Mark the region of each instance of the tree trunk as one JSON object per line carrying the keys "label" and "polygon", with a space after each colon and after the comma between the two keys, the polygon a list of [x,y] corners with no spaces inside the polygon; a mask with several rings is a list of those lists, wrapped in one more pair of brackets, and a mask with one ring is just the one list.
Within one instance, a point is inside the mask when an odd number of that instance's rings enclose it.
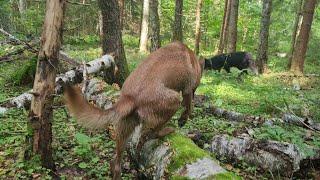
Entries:
{"label": "tree trunk", "polygon": [[152,52],[160,48],[161,44],[160,37],[160,26],[158,6],[159,6],[158,1],[159,0],[150,0],[150,32],[151,44],[150,51]]}
{"label": "tree trunk", "polygon": [[18,5],[19,11],[22,16],[24,16],[25,10],[26,12],[27,4],[26,0],[19,0]]}
{"label": "tree trunk", "polygon": [[195,54],[198,55],[199,53],[199,47],[201,35],[201,14],[202,0],[198,0],[197,5],[196,14],[195,31]]}
{"label": "tree trunk", "polygon": [[27,143],[32,143],[32,147],[26,149],[26,158],[29,159],[34,153],[40,156],[43,167],[50,169],[54,169],[54,164],[52,156],[52,149],[51,145],[52,139],[52,106],[56,74],[56,67],[58,67],[58,59],[61,42],[63,25],[63,21],[65,5],[66,0],[47,0],[46,7],[46,12],[41,39],[41,47],[38,56],[38,60],[36,73],[34,82],[33,91],[34,97],[33,95],[29,116],[30,120],[27,128],[32,130],[28,132],[27,139]]}
{"label": "tree trunk", "polygon": [[176,0],[175,3],[175,18],[173,26],[173,36],[172,40],[174,41],[178,41],[183,42],[183,38],[182,25],[183,9],[183,0]]}
{"label": "tree trunk", "polygon": [[296,43],[293,54],[290,71],[297,75],[303,75],[305,57],[307,50],[308,43],[309,39],[309,36],[312,24],[313,18],[314,13],[317,0],[305,0],[304,5],[302,13],[302,23],[297,36]]}
{"label": "tree trunk", "polygon": [[267,71],[268,71],[267,63],[268,59],[268,54],[267,56],[268,50],[268,44],[269,32],[270,20],[272,8],[272,0],[263,0],[263,5],[261,21],[260,38],[260,39],[257,58],[258,64],[259,73],[262,74]]}
{"label": "tree trunk", "polygon": [[98,3],[101,11],[102,17],[102,32],[103,32],[101,37],[103,54],[113,54],[115,62],[118,68],[118,72],[115,74],[111,70],[105,79],[107,83],[118,83],[121,87],[129,73],[124,49],[123,47],[121,30],[120,25],[120,21],[119,8],[117,0],[113,0],[107,1],[103,0],[99,0]]}
{"label": "tree trunk", "polygon": [[143,0],[143,12],[141,26],[140,44],[139,48],[140,50],[140,52],[147,52],[148,36],[148,32],[149,16],[149,0]]}
{"label": "tree trunk", "polygon": [[120,25],[121,31],[123,29],[124,19],[124,9],[125,1],[123,0],[118,0],[119,7],[120,17]]}
{"label": "tree trunk", "polygon": [[230,9],[229,6],[230,8],[230,2],[229,0],[225,0],[224,15],[222,21],[222,25],[220,31],[220,39],[219,43],[218,54],[224,53],[223,52],[225,44],[226,34],[228,25]]}
{"label": "tree trunk", "polygon": [[299,28],[301,25],[301,14],[303,2],[303,0],[299,0],[297,3],[297,5],[295,21],[292,34],[292,38],[291,47],[289,55],[288,64],[288,70],[291,66],[292,58],[294,50],[295,44],[296,44],[297,32]]}
{"label": "tree trunk", "polygon": [[234,52],[236,51],[237,35],[237,28],[238,14],[239,0],[229,0],[230,2],[230,15],[228,31],[228,41],[227,52],[229,53]]}

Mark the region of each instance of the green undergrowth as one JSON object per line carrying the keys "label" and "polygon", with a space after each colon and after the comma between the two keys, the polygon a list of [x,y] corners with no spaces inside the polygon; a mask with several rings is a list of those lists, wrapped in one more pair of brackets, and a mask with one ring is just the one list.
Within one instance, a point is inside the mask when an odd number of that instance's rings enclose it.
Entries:
{"label": "green undergrowth", "polygon": [[7,82],[11,82],[15,84],[16,85],[24,85],[33,84],[34,77],[36,72],[37,58],[36,56],[33,57],[23,62],[23,64],[14,71],[7,80]]}
{"label": "green undergrowth", "polygon": [[[237,78],[239,71],[232,69],[232,73],[228,74],[223,71],[219,73],[212,71],[205,71],[200,86],[197,90],[196,94],[209,96],[209,101],[193,109],[193,116],[183,128],[176,128],[179,133],[186,134],[192,131],[199,131],[203,136],[204,148],[214,135],[221,134],[235,135],[240,130],[252,129],[252,138],[267,140],[273,140],[292,143],[304,151],[305,155],[312,155],[308,148],[310,146],[320,148],[320,138],[319,134],[310,130],[281,122],[275,122],[271,125],[256,126],[246,123],[231,122],[224,119],[218,118],[206,113],[205,108],[212,104],[218,107],[247,114],[268,117],[281,117],[282,111],[287,111],[288,106],[296,115],[309,117],[320,123],[320,82],[319,77],[296,77],[290,76],[285,72],[286,59],[271,57],[269,64],[272,72],[267,75],[259,76],[245,75],[241,79]],[[76,122],[68,117],[64,108],[54,109],[53,134],[54,159],[58,169],[57,173],[64,179],[82,178],[99,179],[110,177],[110,170],[109,163],[112,158],[114,147],[114,143],[106,132],[89,132],[78,126]],[[40,167],[35,159],[28,163],[23,160],[23,150],[25,141],[26,127],[28,112],[23,110],[12,109],[0,117],[0,179],[38,178],[45,179],[50,178],[49,171]],[[18,74],[19,70],[29,61],[15,61],[11,62],[1,63],[0,74],[0,102],[19,95],[32,88],[32,84],[16,85],[13,79],[9,80],[14,74]],[[169,135],[168,140],[175,149],[177,157],[170,166],[169,170],[175,170],[181,166],[183,162],[193,162],[199,157],[212,156],[203,150],[199,150],[190,140],[181,135]],[[101,56],[101,50],[98,39],[93,36],[79,40],[65,40],[63,48],[71,57],[81,60],[89,61]],[[137,66],[147,55],[142,53],[138,53],[137,42],[129,37],[124,37],[126,55],[130,71],[134,70]],[[320,66],[319,62],[312,59],[307,59],[305,68],[306,74],[317,73]],[[123,179],[130,179],[134,178],[131,171],[123,170]],[[297,91],[292,88],[295,82],[300,83],[301,89]],[[112,88],[106,88],[107,94],[113,94],[117,91]],[[253,177],[257,174],[262,175],[252,167],[250,171]],[[173,124],[176,126],[181,109],[174,118]],[[227,179],[226,175],[218,175],[215,179]],[[187,157],[187,159],[178,159],[181,157]],[[0,52],[4,53],[2,46]],[[241,171],[247,171],[244,167]],[[185,148],[187,146],[195,148]]]}
{"label": "green undergrowth", "polygon": [[[302,109],[308,109],[310,114],[307,114],[315,119],[315,120],[320,119],[319,112],[316,110],[319,102],[315,99],[320,99],[319,89],[320,91],[320,79],[315,77],[311,78],[294,78],[285,74],[273,74],[261,76],[243,76],[241,79],[237,78],[238,71],[235,72],[228,74],[224,72],[220,73],[212,71],[206,71],[202,79],[202,83],[197,90],[197,94],[202,94],[210,97],[210,99],[215,106],[247,114],[257,115],[261,115],[269,117],[274,115],[278,115],[282,113],[281,109],[286,110],[286,104],[288,104],[291,110],[295,112],[298,115],[303,115]],[[297,91],[292,88],[295,82],[300,83],[301,89]]]}

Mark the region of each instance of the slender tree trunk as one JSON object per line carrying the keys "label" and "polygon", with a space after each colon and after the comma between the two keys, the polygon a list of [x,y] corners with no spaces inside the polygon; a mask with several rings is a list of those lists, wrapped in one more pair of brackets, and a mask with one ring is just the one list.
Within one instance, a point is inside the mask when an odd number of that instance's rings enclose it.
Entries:
{"label": "slender tree trunk", "polygon": [[218,50],[218,54],[219,54],[223,53],[224,47],[225,44],[224,44],[226,36],[227,29],[228,25],[228,21],[230,9],[229,6],[230,1],[229,0],[225,0],[224,15],[222,21],[222,25],[220,31],[220,38]]}
{"label": "slender tree trunk", "polygon": [[195,54],[198,55],[199,53],[199,49],[201,34],[201,14],[202,0],[198,0],[197,4],[196,13],[195,31]]}
{"label": "slender tree trunk", "polygon": [[297,36],[292,59],[290,71],[297,75],[303,75],[305,57],[307,50],[309,38],[309,36],[312,24],[313,18],[314,13],[317,0],[306,0],[304,3],[302,14],[302,23]]}
{"label": "slender tree trunk", "polygon": [[175,18],[173,26],[173,36],[172,40],[175,41],[179,41],[183,42],[183,36],[182,25],[183,9],[183,0],[176,0],[175,3]]}
{"label": "slender tree trunk", "polygon": [[26,0],[19,0],[18,5],[19,11],[21,15],[24,15],[25,12],[27,7],[27,3]]}
{"label": "slender tree trunk", "polygon": [[34,82],[33,91],[34,97],[32,98],[31,107],[29,115],[28,129],[27,142],[32,144],[32,147],[27,148],[25,155],[26,159],[30,159],[34,154],[39,155],[43,166],[50,169],[54,169],[54,164],[52,156],[52,149],[51,145],[52,139],[52,109],[53,95],[55,86],[56,70],[58,66],[58,59],[62,36],[63,23],[65,4],[66,0],[47,0],[46,5],[46,12],[41,39],[41,45],[39,53],[36,73]]}
{"label": "slender tree trunk", "polygon": [[124,49],[123,47],[121,30],[120,25],[120,15],[119,8],[117,0],[107,0],[109,1],[102,0],[98,0],[98,4],[100,8],[102,16],[102,34],[101,38],[103,54],[113,54],[115,62],[118,68],[118,71],[115,75],[112,71],[107,76],[105,80],[109,83],[118,83],[121,87],[129,73]]}
{"label": "slender tree trunk", "polygon": [[298,30],[301,25],[301,14],[303,2],[303,0],[298,0],[297,4],[297,8],[296,12],[297,11],[295,19],[294,27],[292,28],[294,28],[292,34],[292,38],[291,47],[289,55],[288,64],[288,70],[291,66],[291,63],[293,54],[296,41],[297,33]]}
{"label": "slender tree trunk", "polygon": [[268,50],[268,44],[269,32],[270,22],[272,7],[272,0],[263,0],[263,5],[261,21],[260,38],[258,52],[257,58],[258,64],[259,73],[262,74],[268,71],[267,63],[268,59],[268,54],[267,56]]}
{"label": "slender tree trunk", "polygon": [[229,0],[230,2],[230,15],[228,31],[228,41],[227,52],[229,53],[234,52],[236,51],[237,37],[237,28],[238,14],[239,0]]}
{"label": "slender tree trunk", "polygon": [[230,20],[231,3],[232,0],[228,0],[228,4],[226,17],[225,21],[226,21],[225,25],[224,29],[225,27],[223,34],[224,32],[223,37],[223,41],[224,41],[222,53],[225,52],[227,52],[228,40],[229,37],[228,36]]}
{"label": "slender tree trunk", "polygon": [[124,19],[125,19],[124,16],[124,9],[125,1],[123,0],[118,0],[119,5],[120,17],[120,23],[121,31],[123,29]]}
{"label": "slender tree trunk", "polygon": [[161,47],[160,36],[160,24],[158,10],[158,0],[150,0],[150,32],[151,44],[150,51],[152,52],[156,50]]}
{"label": "slender tree trunk", "polygon": [[140,50],[140,52],[147,52],[148,36],[148,32],[149,16],[149,0],[143,0],[143,12],[141,26],[140,44],[139,48]]}

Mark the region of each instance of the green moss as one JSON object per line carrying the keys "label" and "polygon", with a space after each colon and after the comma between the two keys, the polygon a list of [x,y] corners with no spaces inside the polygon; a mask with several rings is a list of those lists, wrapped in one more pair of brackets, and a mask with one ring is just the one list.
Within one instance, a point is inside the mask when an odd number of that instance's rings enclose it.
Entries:
{"label": "green moss", "polygon": [[176,180],[189,180],[191,179],[186,177],[180,176],[173,176],[169,179]]}
{"label": "green moss", "polygon": [[235,173],[231,172],[227,172],[225,173],[220,173],[215,175],[211,177],[205,178],[209,180],[209,179],[220,180],[239,180],[243,179],[241,177],[236,175]]}
{"label": "green moss", "polygon": [[174,156],[168,168],[170,172],[173,172],[177,170],[184,165],[188,163],[194,162],[198,159],[205,157],[210,157],[210,156],[207,152],[200,148],[196,145],[190,139],[185,137],[185,136],[178,134],[175,133],[168,136],[167,139],[170,143],[170,144],[174,151]]}

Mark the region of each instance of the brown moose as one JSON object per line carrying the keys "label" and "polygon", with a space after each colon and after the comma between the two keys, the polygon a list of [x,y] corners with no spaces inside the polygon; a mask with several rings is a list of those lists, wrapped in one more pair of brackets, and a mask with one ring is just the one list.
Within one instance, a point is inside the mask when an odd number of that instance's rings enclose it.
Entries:
{"label": "brown moose", "polygon": [[183,126],[191,113],[191,104],[194,92],[199,84],[202,72],[204,61],[198,60],[193,52],[186,46],[179,42],[173,42],[166,46],[159,49],[148,56],[129,76],[124,83],[121,92],[119,100],[109,109],[103,110],[88,103],[83,97],[79,88],[71,87],[66,87],[65,91],[65,95],[67,106],[71,114],[76,118],[78,122],[86,127],[93,128],[102,128],[111,123],[114,127],[116,138],[116,154],[111,166],[113,175],[113,179],[121,179],[121,167],[120,165],[122,153],[125,148],[127,139],[132,133],[136,126],[141,123],[143,128],[141,139],[137,148],[141,148],[147,138],[156,138],[164,136],[175,130],[164,125],[169,121],[179,108],[181,99],[180,91],[183,98],[182,103],[185,109],[179,120],[179,126]]}

